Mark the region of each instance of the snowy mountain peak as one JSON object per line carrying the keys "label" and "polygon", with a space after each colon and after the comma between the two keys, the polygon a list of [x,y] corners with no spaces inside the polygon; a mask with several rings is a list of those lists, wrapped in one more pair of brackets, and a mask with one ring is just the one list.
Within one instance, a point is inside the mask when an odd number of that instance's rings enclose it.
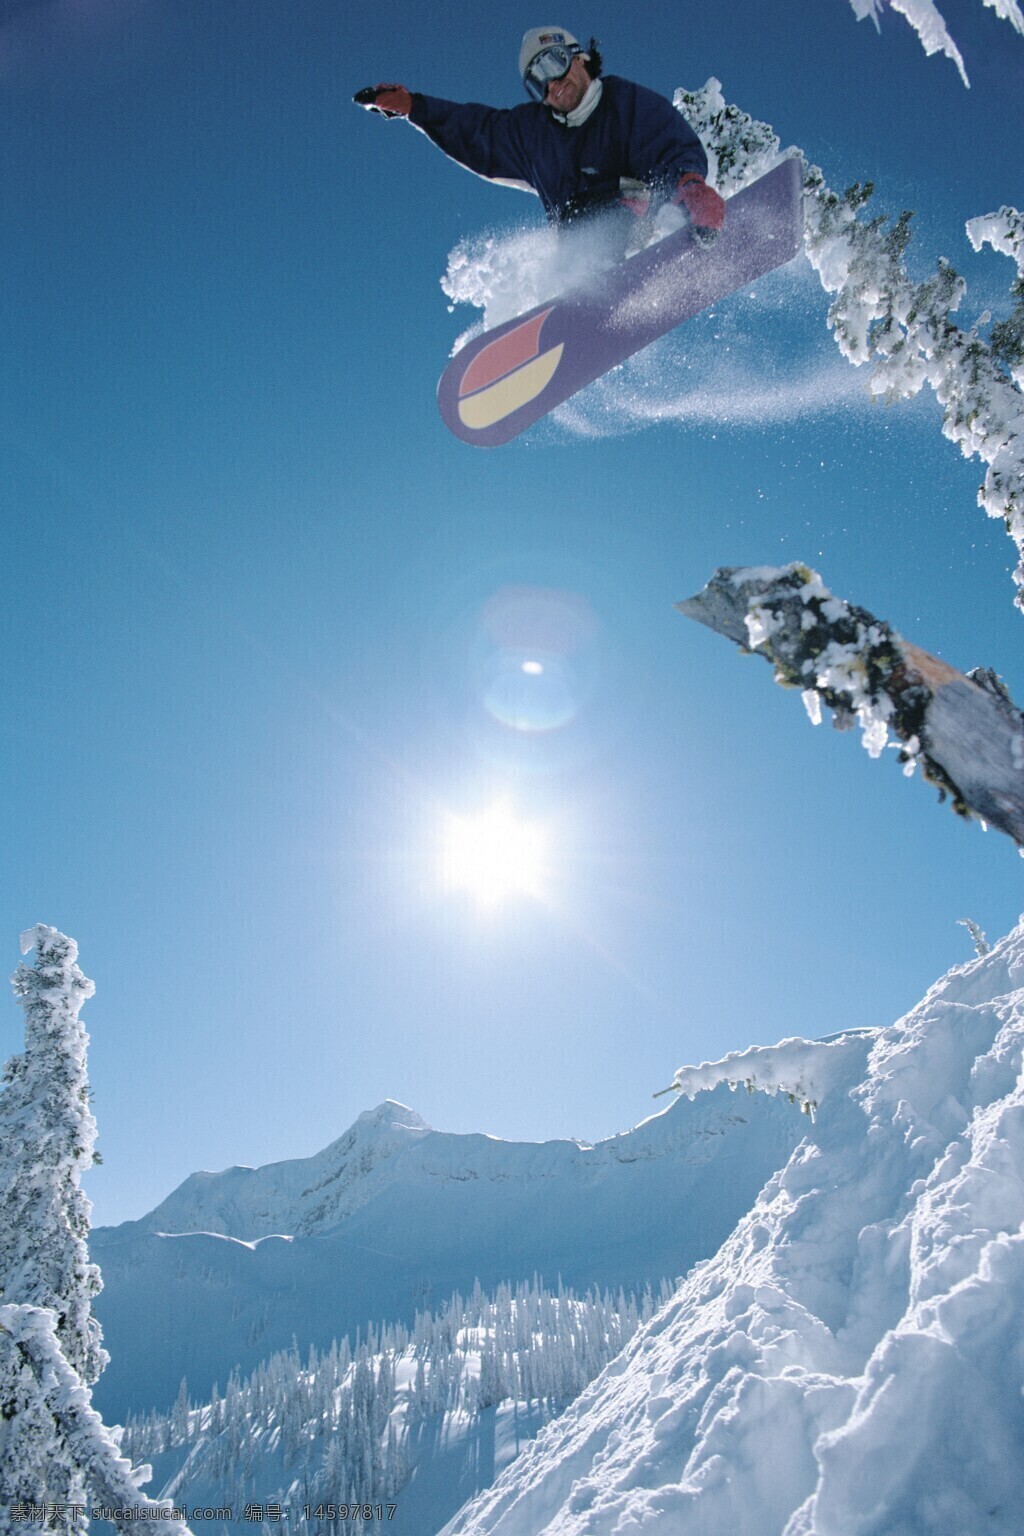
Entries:
{"label": "snowy mountain peak", "polygon": [[[113,1359],[100,1384],[105,1411],[120,1419],[126,1409],[173,1400],[183,1375],[195,1391],[292,1343],[323,1347],[374,1320],[412,1323],[417,1312],[479,1282],[489,1288],[538,1275],[578,1287],[638,1288],[678,1274],[714,1251],[800,1137],[802,1116],[762,1096],[738,1099],[724,1086],[691,1103],[682,1098],[637,1128],[588,1147],[569,1140],[521,1142],[431,1130],[412,1109],[390,1100],[360,1115],[345,1134],[313,1157],[189,1178],[143,1221],[92,1233],[92,1252],[105,1277],[97,1309]],[[163,1319],[158,1337],[151,1330],[154,1315]]]}
{"label": "snowy mountain peak", "polygon": [[235,1166],[216,1173],[193,1173],[141,1222],[124,1224],[152,1232],[175,1233],[205,1232],[250,1241],[272,1234],[313,1234],[329,1229],[357,1209],[378,1190],[394,1157],[408,1144],[433,1133],[416,1111],[389,1098],[373,1109],[362,1112],[344,1134],[314,1156],[255,1167]]}
{"label": "snowy mountain peak", "polygon": [[395,1100],[386,1099],[372,1110],[363,1111],[357,1118],[355,1126],[377,1126],[426,1132],[432,1129],[415,1110]]}

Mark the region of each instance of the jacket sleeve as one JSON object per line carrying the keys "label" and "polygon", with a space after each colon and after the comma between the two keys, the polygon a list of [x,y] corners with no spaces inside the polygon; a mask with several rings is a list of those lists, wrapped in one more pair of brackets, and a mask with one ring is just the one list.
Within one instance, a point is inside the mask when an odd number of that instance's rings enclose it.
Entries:
{"label": "jacket sleeve", "polygon": [[664,98],[642,86],[634,85],[629,140],[630,175],[653,185],[661,185],[669,192],[684,174],[693,171],[703,177],[707,174],[708,160],[702,143],[685,118]]}
{"label": "jacket sleeve", "polygon": [[521,109],[497,109],[474,103],[456,103],[414,92],[409,121],[424,133],[449,157],[481,177],[531,191],[535,190],[530,179],[530,162],[519,117]]}

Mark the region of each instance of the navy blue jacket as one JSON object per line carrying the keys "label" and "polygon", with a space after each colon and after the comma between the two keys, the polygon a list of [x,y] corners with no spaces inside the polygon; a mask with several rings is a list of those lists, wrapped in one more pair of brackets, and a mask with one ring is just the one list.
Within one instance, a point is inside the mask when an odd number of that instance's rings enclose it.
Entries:
{"label": "navy blue jacket", "polygon": [[620,177],[646,183],[656,192],[669,195],[684,172],[707,173],[707,158],[699,138],[667,100],[647,88],[615,76],[602,77],[602,95],[595,110],[578,128],[565,125],[543,104],[528,102],[506,110],[473,103],[460,104],[416,93],[409,119],[450,157],[482,177],[534,189],[539,196],[550,219],[564,221],[620,197]]}

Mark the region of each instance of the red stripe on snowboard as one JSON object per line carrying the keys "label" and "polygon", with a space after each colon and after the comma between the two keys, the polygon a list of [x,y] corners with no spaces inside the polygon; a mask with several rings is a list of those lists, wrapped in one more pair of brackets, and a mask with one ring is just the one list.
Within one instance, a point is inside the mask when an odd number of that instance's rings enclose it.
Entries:
{"label": "red stripe on snowboard", "polygon": [[459,387],[460,398],[488,386],[534,358],[539,353],[539,340],[541,328],[551,311],[551,307],[532,317],[522,325],[505,334],[477,353],[462,376]]}

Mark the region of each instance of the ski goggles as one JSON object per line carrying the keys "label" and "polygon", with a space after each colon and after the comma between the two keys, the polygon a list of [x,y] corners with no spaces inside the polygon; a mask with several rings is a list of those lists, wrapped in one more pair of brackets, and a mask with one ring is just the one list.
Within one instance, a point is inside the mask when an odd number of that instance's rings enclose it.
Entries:
{"label": "ski goggles", "polygon": [[544,49],[533,58],[527,68],[524,77],[524,84],[528,93],[537,101],[543,103],[549,84],[553,81],[563,78],[571,66],[573,58],[582,51],[577,45],[555,44]]}

